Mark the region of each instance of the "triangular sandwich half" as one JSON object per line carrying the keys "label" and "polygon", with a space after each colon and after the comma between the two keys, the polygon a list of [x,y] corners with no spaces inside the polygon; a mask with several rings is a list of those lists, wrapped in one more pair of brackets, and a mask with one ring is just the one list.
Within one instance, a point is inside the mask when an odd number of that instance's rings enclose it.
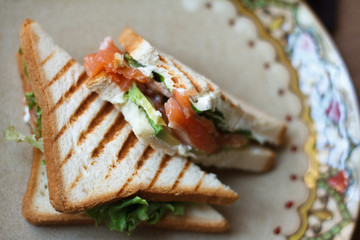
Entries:
{"label": "triangular sandwich half", "polygon": [[[133,198],[140,197],[154,204],[168,202],[167,207],[173,208],[185,202],[193,202],[215,204],[230,204],[238,198],[237,194],[218,180],[214,174],[209,174],[203,171],[193,163],[181,157],[169,156],[158,150],[153,150],[150,146],[139,141],[133,133],[130,126],[124,119],[121,113],[117,110],[111,104],[100,99],[97,94],[88,90],[84,84],[88,78],[82,66],[75,61],[62,49],[56,45],[53,41],[38,24],[31,20],[25,20],[21,28],[20,35],[22,51],[27,66],[27,70],[38,103],[42,112],[42,133],[44,145],[50,202],[56,210],[66,213],[75,213],[87,210],[94,210],[98,220],[104,211],[95,212],[104,204],[111,209],[115,201],[126,201]],[[155,216],[162,216],[161,212]]]}
{"label": "triangular sandwich half", "polygon": [[286,127],[284,123],[223,92],[218,86],[172,57],[156,49],[148,42],[130,28],[126,28],[117,40],[124,50],[118,49],[110,38],[105,38],[98,52],[85,57],[85,67],[91,78],[87,83],[88,87],[99,94],[102,99],[110,102],[123,113],[124,117],[130,124],[136,136],[143,142],[152,146],[156,149],[161,149],[170,155],[178,154],[193,157],[195,161],[208,165],[226,168],[237,168],[256,171],[264,171],[270,169],[273,164],[274,154],[272,150],[262,145],[266,143],[277,145],[281,144],[284,138]]}
{"label": "triangular sandwich half", "polygon": [[[27,221],[35,225],[52,225],[75,224],[94,224],[95,220],[89,216],[84,212],[76,214],[66,214],[56,211],[50,203],[49,196],[44,154],[37,148],[33,148],[33,163],[26,193],[23,202],[22,211],[23,215]],[[218,232],[227,230],[229,226],[225,218],[213,208],[205,203],[192,206],[187,206],[183,215],[176,215],[168,213],[157,223],[154,226],[158,227],[181,230],[208,232]],[[19,73],[23,84],[24,93],[27,94],[32,92],[31,82],[25,71],[26,67],[22,54],[22,48],[16,55]],[[30,110],[27,121],[29,122],[32,129],[37,129],[37,120],[39,117],[36,112]]]}
{"label": "triangular sandwich half", "polygon": [[[48,187],[44,157],[44,154],[38,148],[34,147],[33,150],[33,161],[27,189],[23,200],[22,213],[27,221],[35,225],[48,225],[71,224],[80,224],[95,223],[94,219],[90,218],[85,212],[77,214],[65,214],[58,212],[51,206],[49,198]],[[18,70],[21,80],[25,96],[31,94],[32,90],[31,83],[26,70],[26,66],[22,54],[22,49],[20,48],[16,55]],[[33,132],[37,132],[38,127],[37,122],[38,116],[35,110],[36,106],[32,105],[32,109],[29,109],[27,105],[25,108],[25,120],[29,125]],[[27,104],[31,103],[29,98],[25,97]],[[8,131],[12,129],[7,129]]]}

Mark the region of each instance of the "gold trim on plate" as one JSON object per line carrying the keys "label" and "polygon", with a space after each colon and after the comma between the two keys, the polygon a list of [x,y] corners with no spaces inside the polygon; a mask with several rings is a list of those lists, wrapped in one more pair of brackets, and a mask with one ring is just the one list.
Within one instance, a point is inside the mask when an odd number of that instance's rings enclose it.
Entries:
{"label": "gold trim on plate", "polygon": [[289,70],[290,76],[290,90],[300,98],[302,106],[302,110],[300,114],[302,121],[306,124],[309,131],[309,136],[304,146],[304,150],[309,158],[309,167],[305,174],[304,179],[306,185],[309,190],[309,195],[305,202],[298,207],[298,211],[301,219],[299,228],[292,234],[288,236],[288,239],[293,240],[300,239],[304,234],[308,226],[308,219],[309,211],[316,198],[316,190],[317,180],[319,176],[319,162],[317,156],[316,145],[315,147],[317,136],[313,121],[310,114],[310,108],[306,102],[307,98],[304,96],[299,87],[299,82],[298,75],[295,69],[293,68],[282,47],[277,40],[272,37],[266,30],[256,15],[241,4],[240,0],[231,0],[235,5],[239,13],[248,17],[256,24],[259,31],[259,37],[265,39],[274,46],[277,53],[278,61],[282,63]]}

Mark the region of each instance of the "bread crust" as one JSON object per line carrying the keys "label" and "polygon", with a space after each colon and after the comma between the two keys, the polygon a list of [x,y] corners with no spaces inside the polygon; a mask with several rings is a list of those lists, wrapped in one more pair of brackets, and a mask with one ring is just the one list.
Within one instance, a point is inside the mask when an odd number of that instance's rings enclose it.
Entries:
{"label": "bread crust", "polygon": [[130,27],[126,27],[118,38],[118,42],[120,42],[125,50],[125,51],[130,53],[139,47],[139,46],[144,40],[141,36],[135,33]]}
{"label": "bread crust", "polygon": [[55,225],[78,224],[86,224],[95,223],[94,219],[89,218],[86,213],[72,214],[61,214],[63,213],[55,214],[42,214],[37,211],[34,207],[33,202],[37,183],[40,176],[38,173],[41,165],[41,158],[42,154],[39,149],[33,147],[33,161],[30,178],[29,178],[27,190],[23,200],[22,213],[25,219],[30,223],[34,225]]}
{"label": "bread crust", "polygon": [[[89,218],[86,213],[74,214],[50,214],[42,214],[34,208],[33,201],[35,196],[36,186],[40,177],[39,172],[41,164],[42,158],[42,154],[40,150],[36,148],[33,148],[33,161],[30,175],[27,188],[25,195],[23,199],[22,209],[22,213],[25,219],[30,223],[34,225],[54,225],[77,224],[86,224],[95,223],[94,219]],[[17,51],[16,56],[18,70],[22,84],[24,93],[32,91],[32,88],[30,83],[25,75],[24,69],[23,58],[21,54]],[[31,122],[36,122],[34,112],[31,112],[30,115]]]}
{"label": "bread crust", "polygon": [[[38,41],[34,33],[32,35],[32,25],[34,21],[30,19],[25,19],[22,24],[20,30],[20,40],[23,52],[23,55],[26,61],[28,74],[31,80],[33,89],[38,103],[41,108],[43,113],[50,112],[50,108],[53,104],[50,97],[47,95],[48,91],[44,91],[45,87],[42,80],[43,74],[39,68],[41,63],[38,60],[37,52],[34,48]],[[48,159],[46,166],[48,180],[50,201],[53,206],[62,206],[66,200],[64,195],[62,194],[63,190],[63,183],[61,174],[57,170],[59,166],[57,161],[52,159],[59,155],[59,151],[53,143],[52,138],[55,134],[53,126],[56,126],[56,119],[54,115],[47,114],[43,114],[42,119],[42,123],[43,129],[47,129],[47,131],[43,131],[43,137],[45,158]]]}

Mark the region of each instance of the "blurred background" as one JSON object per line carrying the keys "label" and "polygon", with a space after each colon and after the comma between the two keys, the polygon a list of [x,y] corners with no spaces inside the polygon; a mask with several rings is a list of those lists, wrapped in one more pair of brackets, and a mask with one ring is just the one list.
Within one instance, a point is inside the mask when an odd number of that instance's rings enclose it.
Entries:
{"label": "blurred background", "polygon": [[[347,66],[353,81],[359,100],[360,92],[360,0],[306,0],[320,18],[331,34]],[[355,240],[360,240],[360,236]]]}

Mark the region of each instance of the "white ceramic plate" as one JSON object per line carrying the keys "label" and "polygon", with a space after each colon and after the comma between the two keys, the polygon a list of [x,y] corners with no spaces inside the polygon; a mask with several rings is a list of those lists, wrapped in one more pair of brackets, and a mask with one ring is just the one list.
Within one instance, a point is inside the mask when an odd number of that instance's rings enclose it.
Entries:
{"label": "white ceramic plate", "polygon": [[[205,234],[162,230],[146,228],[135,232],[133,238],[146,239],[150,236],[169,239],[197,238],[202,239],[303,239],[350,239],[356,222],[359,202],[359,120],[355,94],[345,67],[332,42],[306,6],[296,1],[220,1],[195,1],[191,0],[175,1],[88,1],[84,2],[62,1],[55,2],[37,0],[33,1],[10,1],[1,3],[0,13],[1,25],[0,29],[1,69],[0,73],[1,89],[0,130],[4,129],[11,122],[21,131],[28,132],[27,126],[22,121],[22,91],[14,57],[19,45],[19,27],[24,18],[31,18],[39,22],[57,42],[77,60],[81,62],[84,55],[94,52],[103,38],[110,35],[115,39],[125,26],[129,25],[155,45],[211,79],[225,89],[269,113],[287,122],[288,128],[287,143],[278,151],[277,164],[274,170],[266,174],[252,174],[235,171],[217,171],[219,178],[240,194],[240,199],[232,206],[219,208],[231,224],[231,231],[223,234]],[[0,225],[1,233],[6,239],[112,239],[127,238],[125,234],[108,231],[104,226],[36,227],[27,223],[21,215],[21,206],[31,165],[31,146],[12,143],[1,143]]]}

